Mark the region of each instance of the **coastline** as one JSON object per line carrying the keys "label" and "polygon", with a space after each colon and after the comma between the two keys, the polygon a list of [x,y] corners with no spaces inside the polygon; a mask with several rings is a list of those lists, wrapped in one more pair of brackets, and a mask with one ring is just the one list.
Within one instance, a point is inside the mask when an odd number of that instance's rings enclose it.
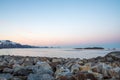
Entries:
{"label": "coastline", "polygon": [[103,57],[99,57],[87,59],[73,58],[62,58],[52,57],[35,57],[25,56],[27,57],[19,56],[1,55],[0,56],[0,80],[84,80],[88,79],[93,80],[107,80],[105,79],[114,80],[119,80],[120,78],[120,52],[112,52],[114,53],[109,53],[105,56]]}

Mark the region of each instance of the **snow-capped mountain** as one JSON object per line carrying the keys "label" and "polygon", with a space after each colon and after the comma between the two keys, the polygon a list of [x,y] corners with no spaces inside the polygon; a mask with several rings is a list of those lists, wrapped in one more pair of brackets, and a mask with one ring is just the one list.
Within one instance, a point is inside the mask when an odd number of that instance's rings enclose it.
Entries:
{"label": "snow-capped mountain", "polygon": [[23,45],[19,43],[13,42],[9,40],[0,40],[0,48],[39,48],[36,46],[24,45]]}
{"label": "snow-capped mountain", "polygon": [[10,44],[14,45],[19,44],[14,42],[13,42],[9,40],[0,40],[0,45],[9,45]]}

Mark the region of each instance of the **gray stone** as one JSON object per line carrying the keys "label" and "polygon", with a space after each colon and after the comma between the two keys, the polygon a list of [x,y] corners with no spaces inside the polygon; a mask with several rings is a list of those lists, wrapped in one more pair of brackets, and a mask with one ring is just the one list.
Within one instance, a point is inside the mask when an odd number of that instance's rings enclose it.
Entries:
{"label": "gray stone", "polygon": [[110,56],[115,57],[120,59],[120,51],[114,51],[109,53],[105,56]]}
{"label": "gray stone", "polygon": [[0,77],[0,80],[8,80],[6,78]]}
{"label": "gray stone", "polygon": [[27,80],[27,76],[15,76],[10,80]]}
{"label": "gray stone", "polygon": [[1,62],[0,61],[0,66],[7,66],[8,64],[5,60]]}
{"label": "gray stone", "polygon": [[47,67],[47,69],[41,66],[37,65],[36,65],[32,67],[32,69],[34,73],[47,74],[51,74],[52,76],[53,72],[52,69],[48,69]]}
{"label": "gray stone", "polygon": [[6,79],[7,79],[7,80],[12,78],[13,76],[11,74],[7,73],[8,74],[2,73],[4,74],[0,74],[0,78],[3,78],[3,80]]}
{"label": "gray stone", "polygon": [[3,71],[5,73],[13,73],[14,70],[9,68],[4,68]]}
{"label": "gray stone", "polygon": [[79,72],[80,68],[80,65],[78,64],[73,64],[71,68],[71,72],[74,73],[75,73]]}
{"label": "gray stone", "polygon": [[52,76],[48,74],[41,74],[37,73],[35,74],[31,74],[28,76],[28,80],[54,80],[53,76]]}
{"label": "gray stone", "polygon": [[48,70],[52,69],[50,65],[46,62],[37,62],[36,65],[40,65],[39,66],[44,68],[44,69]]}
{"label": "gray stone", "polygon": [[110,62],[115,61],[111,58],[113,57],[106,57],[106,60]]}
{"label": "gray stone", "polygon": [[62,62],[62,59],[60,58],[54,58],[53,57],[52,62]]}
{"label": "gray stone", "polygon": [[57,79],[61,76],[70,76],[72,74],[69,69],[64,67],[61,67],[57,69],[55,73],[55,78]]}
{"label": "gray stone", "polygon": [[21,69],[24,68],[24,67],[18,64],[14,64],[13,67],[14,72],[16,72]]}
{"label": "gray stone", "polygon": [[27,76],[31,73],[32,73],[34,72],[30,69],[20,68],[22,69],[20,69],[13,73],[14,76]]}

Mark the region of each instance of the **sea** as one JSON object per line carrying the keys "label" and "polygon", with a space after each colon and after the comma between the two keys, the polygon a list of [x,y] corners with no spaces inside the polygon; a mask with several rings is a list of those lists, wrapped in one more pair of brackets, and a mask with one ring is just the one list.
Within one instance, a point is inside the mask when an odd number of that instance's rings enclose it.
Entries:
{"label": "sea", "polygon": [[89,50],[78,49],[68,48],[16,48],[14,49],[0,49],[0,55],[10,55],[23,56],[27,56],[42,57],[51,57],[66,58],[78,58],[82,59],[84,58],[89,59],[87,58],[92,58],[100,56],[104,56],[113,51],[120,51],[120,49],[113,50],[113,49],[95,50],[97,49],[93,50],[95,49]]}

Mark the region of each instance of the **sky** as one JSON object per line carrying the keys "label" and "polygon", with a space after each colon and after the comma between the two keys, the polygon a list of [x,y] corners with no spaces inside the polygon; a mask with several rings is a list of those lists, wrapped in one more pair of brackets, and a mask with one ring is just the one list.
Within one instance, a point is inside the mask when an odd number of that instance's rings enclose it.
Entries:
{"label": "sky", "polygon": [[116,48],[120,48],[120,0],[0,0],[0,40],[9,40],[17,42],[24,44],[27,44],[41,46],[57,46],[78,47],[95,46],[99,46],[111,48],[115,47]]}

